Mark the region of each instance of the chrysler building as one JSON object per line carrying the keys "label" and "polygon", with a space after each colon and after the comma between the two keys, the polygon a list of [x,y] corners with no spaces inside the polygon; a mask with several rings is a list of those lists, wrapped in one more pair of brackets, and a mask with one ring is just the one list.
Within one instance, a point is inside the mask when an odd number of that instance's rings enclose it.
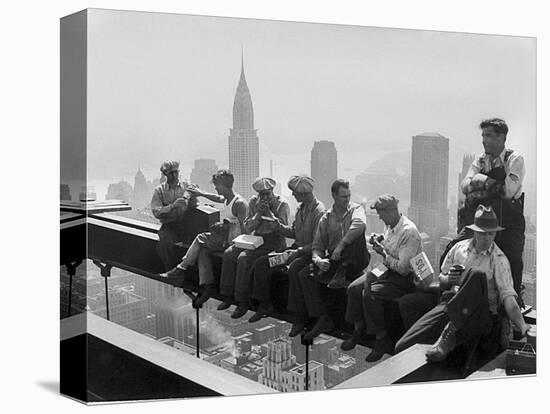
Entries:
{"label": "chrysler building", "polygon": [[239,81],[234,100],[233,111],[233,128],[230,129],[229,142],[229,169],[234,174],[235,180],[234,191],[248,199],[255,193],[252,188],[252,183],[259,175],[259,139],[257,135],[257,131],[254,127],[254,117],[252,101],[245,77],[243,59],[241,56],[241,72]]}

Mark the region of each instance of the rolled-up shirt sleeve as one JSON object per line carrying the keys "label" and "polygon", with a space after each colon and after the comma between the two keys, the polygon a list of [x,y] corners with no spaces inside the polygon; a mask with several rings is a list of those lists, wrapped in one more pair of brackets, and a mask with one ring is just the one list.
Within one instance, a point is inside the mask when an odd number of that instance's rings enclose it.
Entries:
{"label": "rolled-up shirt sleeve", "polygon": [[388,253],[383,263],[387,266],[387,267],[395,271],[404,276],[408,275],[411,270],[410,260],[415,256],[419,249],[421,242],[419,237],[411,232],[407,232],[404,236],[402,242],[400,243],[398,257],[395,257]]}
{"label": "rolled-up shirt sleeve", "polygon": [[350,226],[343,238],[343,242],[347,245],[351,244],[354,241],[360,236],[364,234],[366,227],[366,217],[365,212],[362,206],[358,206],[353,209],[352,218]]}
{"label": "rolled-up shirt sleeve", "polygon": [[328,219],[326,214],[321,217],[314,237],[312,245],[312,251],[322,254],[325,252],[328,244],[328,233],[327,235]]}
{"label": "rolled-up shirt sleeve", "polygon": [[525,174],[525,165],[523,157],[518,155],[510,159],[509,167],[509,171],[505,179],[505,193],[504,198],[509,199],[515,196],[518,192],[523,182]]}
{"label": "rolled-up shirt sleeve", "polygon": [[502,305],[505,299],[510,296],[515,297],[517,296],[513,286],[513,281],[510,267],[508,259],[502,254],[500,254],[495,258],[494,267],[494,272],[495,282],[498,290],[499,296],[499,303]]}
{"label": "rolled-up shirt sleeve", "polygon": [[445,257],[443,263],[441,267],[441,272],[439,273],[446,274],[447,274],[452,266],[455,264],[461,264],[459,263],[455,263],[455,253],[458,248],[458,244],[455,244],[449,251]]}
{"label": "rolled-up shirt sleeve", "polygon": [[164,218],[171,212],[172,208],[171,204],[164,206],[163,205],[159,191],[155,190],[150,204],[152,212],[155,218],[159,219]]}
{"label": "rolled-up shirt sleeve", "polygon": [[290,207],[289,205],[286,201],[282,201],[275,215],[282,224],[287,225],[288,225],[290,213]]}
{"label": "rolled-up shirt sleeve", "polygon": [[470,183],[474,175],[481,172],[480,159],[479,157],[476,157],[472,163],[468,171],[461,184],[461,190],[463,194],[467,194],[471,191],[470,187]]}
{"label": "rolled-up shirt sleeve", "polygon": [[312,251],[313,241],[317,232],[320,220],[325,212],[322,210],[318,210],[313,213],[313,216],[311,226],[312,226],[311,231],[310,238],[311,242],[302,246],[302,247],[304,254],[311,254]]}

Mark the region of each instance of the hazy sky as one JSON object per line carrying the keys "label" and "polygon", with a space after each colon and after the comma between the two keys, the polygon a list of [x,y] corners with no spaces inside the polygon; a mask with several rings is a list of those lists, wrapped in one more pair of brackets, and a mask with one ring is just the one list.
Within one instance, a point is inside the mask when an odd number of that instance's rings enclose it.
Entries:
{"label": "hazy sky", "polygon": [[410,151],[412,136],[432,130],[450,138],[452,184],[463,153],[479,153],[482,149],[478,124],[481,119],[496,116],[506,119],[510,127],[509,146],[524,153],[528,170],[527,181],[534,182],[536,165],[536,44],[533,38],[509,37],[318,24],[295,23],[135,12],[90,10],[88,24],[88,171],[90,180],[116,178],[134,174],[138,164],[145,170],[156,170],[164,158],[174,158],[182,161],[184,174],[189,174],[194,158],[214,158],[219,166],[227,166],[229,129],[232,125],[232,106],[240,72],[241,46],[244,50],[245,71],[254,106],[255,123],[260,139],[262,174],[268,174],[269,159],[273,159],[276,174],[285,176],[298,172],[309,172],[310,152],[314,140],[334,140],[339,153],[339,170],[342,175],[355,175],[386,151]]}

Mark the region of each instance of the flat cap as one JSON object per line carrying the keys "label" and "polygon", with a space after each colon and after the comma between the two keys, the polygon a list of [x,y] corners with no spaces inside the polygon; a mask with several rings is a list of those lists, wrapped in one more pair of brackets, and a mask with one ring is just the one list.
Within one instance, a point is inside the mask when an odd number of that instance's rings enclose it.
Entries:
{"label": "flat cap", "polygon": [[399,200],[394,196],[387,194],[382,194],[384,195],[380,195],[370,207],[372,209],[381,210],[392,209],[396,209],[398,205]]}
{"label": "flat cap", "polygon": [[179,162],[177,161],[166,161],[164,162],[163,162],[160,168],[161,172],[166,175],[171,172],[179,170]]}
{"label": "flat cap", "polygon": [[300,193],[312,193],[314,186],[314,179],[306,175],[296,175],[289,178],[288,185],[289,189],[295,192]]}
{"label": "flat cap", "polygon": [[267,190],[271,190],[276,186],[276,182],[273,178],[267,177],[258,177],[254,182],[252,185],[253,189],[258,192]]}

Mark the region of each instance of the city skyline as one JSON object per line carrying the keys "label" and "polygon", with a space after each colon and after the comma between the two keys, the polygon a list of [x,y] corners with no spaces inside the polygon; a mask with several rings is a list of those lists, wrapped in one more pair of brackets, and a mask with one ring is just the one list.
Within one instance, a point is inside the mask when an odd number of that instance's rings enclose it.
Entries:
{"label": "city skyline", "polygon": [[[445,244],[451,239],[449,204],[455,212],[456,176],[461,174],[468,156],[482,152],[479,121],[498,115],[510,124],[509,146],[524,155],[528,167],[526,217],[529,222],[536,181],[535,92],[535,40],[526,38],[280,22],[271,22],[160,14],[152,16],[134,12],[116,12],[91,9],[86,15],[85,106],[85,182],[78,188],[62,188],[63,198],[96,199],[101,180],[110,180],[108,191],[130,198],[132,209],[120,215],[157,224],[147,205],[153,183],[161,178],[157,167],[168,158],[180,161],[181,179],[205,183],[213,168],[229,168],[236,175],[236,191],[248,198],[253,194],[250,183],[257,176],[271,174],[278,180],[278,190],[290,196],[285,184],[290,175],[311,171],[317,179],[316,193],[331,207],[332,202],[325,190],[336,177],[352,180],[352,201],[360,201],[368,213],[369,201],[390,187],[369,185],[380,177],[395,190],[408,193],[398,208],[419,224],[423,246],[434,267]],[[256,326],[231,319],[230,312],[214,312],[215,299],[194,315],[189,299],[167,285],[163,293],[135,281],[118,285],[106,281],[112,270],[105,257],[108,267],[100,268],[106,286],[102,292],[96,270],[86,275],[91,294],[80,298],[81,280],[76,282],[73,307],[82,306],[108,320],[110,299],[112,321],[181,351],[191,353],[196,345],[199,358],[279,390],[303,390],[304,371],[298,342],[285,337],[289,324],[266,319]],[[316,374],[314,390],[331,387],[366,369],[364,348],[352,354],[341,353],[335,337],[314,342],[309,367]],[[536,226],[530,226],[525,283],[529,302],[534,303],[536,284]],[[148,249],[138,257],[148,257],[148,264],[158,261],[154,255],[156,226],[144,226]],[[60,304],[71,314],[72,278],[62,273],[61,292],[69,300]],[[330,157],[316,159],[314,155],[317,143],[330,143]],[[137,164],[133,187],[125,179],[113,184],[113,177],[124,177]],[[145,270],[138,266],[124,266],[146,277],[158,272],[157,268]],[[277,342],[285,349],[284,368],[274,353]],[[366,235],[381,223],[371,213]],[[61,184],[71,183],[70,173],[62,167]],[[234,69],[239,45],[241,53],[240,77]],[[437,138],[424,147],[417,146],[420,138]],[[73,135],[64,127],[62,142]],[[382,260],[375,253],[369,267]],[[229,88],[233,90],[232,124],[230,99]],[[330,169],[330,178],[318,178]],[[210,209],[201,207],[191,213],[199,213]],[[325,169],[314,174],[315,164]]]}
{"label": "city skyline", "polygon": [[[459,173],[462,154],[482,151],[478,121],[489,116],[503,116],[510,124],[510,146],[523,153],[530,168],[526,178],[526,188],[534,188],[536,161],[534,121],[535,96],[533,39],[524,38],[355,27],[240,20],[159,14],[146,23],[144,13],[118,12],[108,15],[93,9],[95,23],[101,25],[101,33],[90,27],[90,103],[88,174],[91,180],[120,176],[140,163],[144,171],[156,170],[164,158],[179,158],[184,166],[191,166],[194,159],[211,158],[221,167],[229,165],[224,143],[231,121],[231,101],[238,76],[238,60],[243,46],[247,68],[247,80],[254,85],[255,122],[261,131],[260,154],[260,174],[267,174],[269,160],[274,159],[275,175],[286,178],[290,175],[308,171],[308,154],[314,142],[323,139],[335,142],[339,158],[339,177],[357,176],[371,162],[399,148],[406,151],[410,137],[430,130],[450,138],[450,174]],[[200,46],[190,41],[190,30],[208,30]],[[157,46],[162,38],[165,44],[148,55],[144,52]],[[115,159],[107,165],[103,160],[105,152]],[[505,98],[511,93],[517,94],[515,103]],[[254,39],[256,33],[262,33],[261,40]],[[133,27],[131,34],[126,30],[127,24]],[[140,60],[136,70],[131,62]],[[117,86],[114,96],[112,85]]]}

